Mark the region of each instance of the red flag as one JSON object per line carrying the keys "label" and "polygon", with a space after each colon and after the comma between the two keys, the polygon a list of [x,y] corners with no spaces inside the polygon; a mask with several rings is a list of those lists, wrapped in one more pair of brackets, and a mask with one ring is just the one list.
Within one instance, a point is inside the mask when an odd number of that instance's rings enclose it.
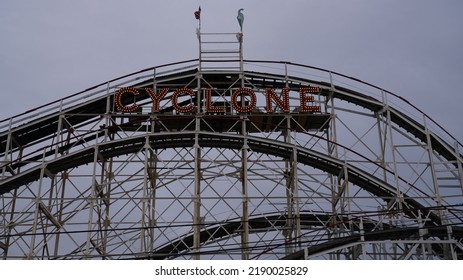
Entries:
{"label": "red flag", "polygon": [[199,20],[200,20],[201,9],[200,5],[197,11],[196,10],[194,14],[196,19]]}

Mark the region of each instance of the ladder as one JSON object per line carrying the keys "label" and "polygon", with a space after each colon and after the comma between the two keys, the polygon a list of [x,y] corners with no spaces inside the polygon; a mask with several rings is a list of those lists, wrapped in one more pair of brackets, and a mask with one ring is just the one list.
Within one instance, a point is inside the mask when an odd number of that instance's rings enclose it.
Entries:
{"label": "ladder", "polygon": [[197,34],[199,42],[199,68],[202,73],[213,72],[233,72],[242,73],[243,69],[243,59],[242,48],[243,34],[239,32],[237,33],[203,33],[198,30]]}

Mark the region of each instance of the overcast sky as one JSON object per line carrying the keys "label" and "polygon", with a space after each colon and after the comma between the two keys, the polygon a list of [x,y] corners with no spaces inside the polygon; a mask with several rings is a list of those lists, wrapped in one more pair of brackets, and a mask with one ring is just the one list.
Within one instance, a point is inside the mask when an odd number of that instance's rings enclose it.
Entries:
{"label": "overcast sky", "polygon": [[198,48],[195,30],[197,26],[193,13],[201,4],[203,32],[236,32],[240,29],[235,18],[238,8],[244,8],[245,59],[285,60],[330,69],[372,83],[399,94],[423,110],[452,133],[458,140],[463,141],[462,111],[463,97],[463,0],[289,0],[285,1],[263,0],[230,1],[220,0],[171,0],[167,1],[151,0],[40,0],[0,0],[0,94],[2,98],[0,120],[119,76],[152,66],[189,59],[197,58]]}

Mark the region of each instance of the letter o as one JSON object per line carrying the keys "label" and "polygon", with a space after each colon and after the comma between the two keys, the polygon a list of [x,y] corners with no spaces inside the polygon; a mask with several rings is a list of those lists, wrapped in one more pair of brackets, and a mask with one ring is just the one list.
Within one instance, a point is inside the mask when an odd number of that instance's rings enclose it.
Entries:
{"label": "letter o", "polygon": [[[256,103],[256,96],[253,90],[249,88],[240,88],[234,91],[233,92],[231,98],[231,103],[233,108],[240,113],[248,113],[255,109]],[[243,95],[243,94],[247,94],[251,99],[251,103],[247,106],[241,106],[237,101],[238,96]]]}

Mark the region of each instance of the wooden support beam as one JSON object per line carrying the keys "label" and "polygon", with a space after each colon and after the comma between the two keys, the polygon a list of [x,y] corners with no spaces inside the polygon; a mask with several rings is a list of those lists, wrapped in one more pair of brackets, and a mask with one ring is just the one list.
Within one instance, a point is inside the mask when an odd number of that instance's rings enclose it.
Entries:
{"label": "wooden support beam", "polygon": [[40,200],[39,204],[39,208],[42,213],[47,217],[49,221],[59,229],[62,225],[61,224],[51,213],[45,205]]}

